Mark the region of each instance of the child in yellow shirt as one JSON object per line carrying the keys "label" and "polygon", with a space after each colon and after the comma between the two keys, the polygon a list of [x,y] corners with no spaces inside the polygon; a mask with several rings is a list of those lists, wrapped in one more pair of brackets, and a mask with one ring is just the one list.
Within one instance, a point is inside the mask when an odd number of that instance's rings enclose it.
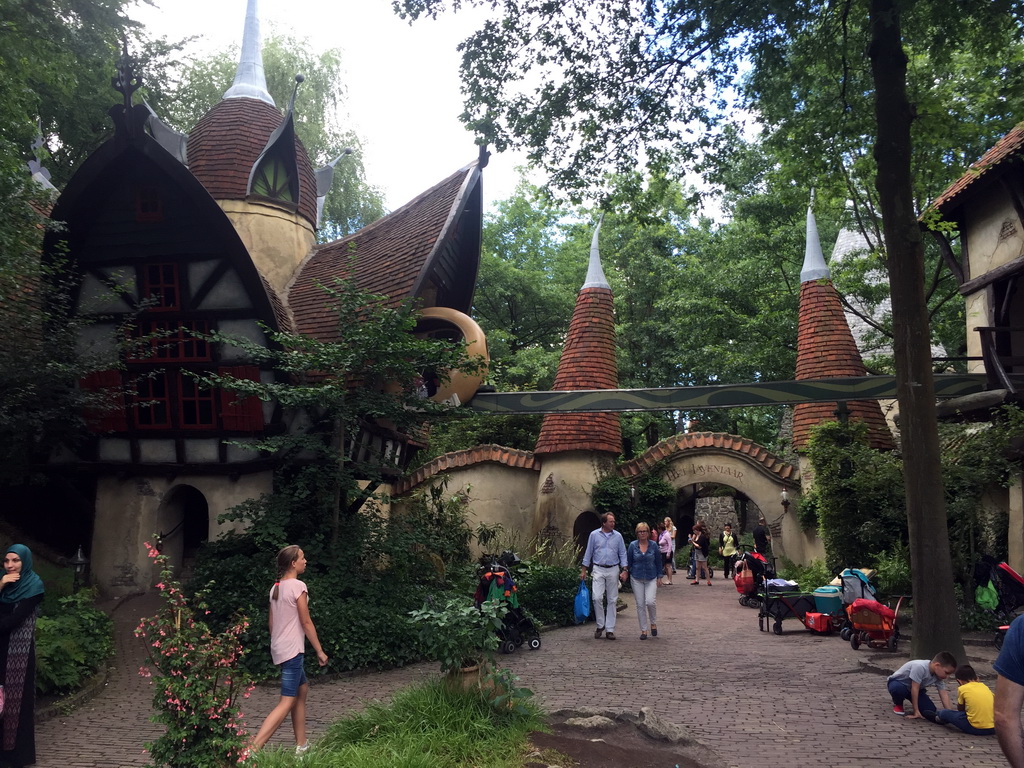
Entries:
{"label": "child in yellow shirt", "polygon": [[991,735],[995,734],[994,723],[994,697],[992,692],[984,683],[980,682],[972,666],[964,664],[956,668],[955,677],[959,685],[957,710],[941,709],[934,713],[934,722],[941,724],[951,724],[968,734],[977,735]]}

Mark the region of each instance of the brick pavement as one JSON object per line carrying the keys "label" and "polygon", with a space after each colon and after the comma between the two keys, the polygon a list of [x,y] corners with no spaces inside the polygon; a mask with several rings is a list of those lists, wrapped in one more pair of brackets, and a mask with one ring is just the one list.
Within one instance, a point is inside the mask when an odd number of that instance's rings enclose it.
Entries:
{"label": "brick pavement", "polygon": [[[521,650],[500,660],[515,671],[548,710],[594,706],[635,710],[648,705],[667,720],[681,724],[731,766],[764,768],[803,762],[846,768],[877,765],[986,768],[1006,765],[994,737],[972,737],[922,721],[907,721],[891,714],[883,676],[907,659],[907,646],[895,653],[852,648],[837,638],[810,635],[795,618],[786,621],[784,635],[758,632],[756,611],[739,606],[733,586],[716,579],[712,589],[680,581],[659,591],[659,637],[641,642],[632,604],[618,616],[617,641],[593,640],[593,624],[545,633],[540,651]],[[149,723],[150,683],[136,674],[145,650],[130,634],[140,616],[155,612],[156,596],[129,599],[114,612],[118,655],[107,685],[98,696],[69,715],[40,723],[37,729],[38,768],[117,768],[147,764],[142,744],[156,735],[156,726]],[[436,664],[418,664],[399,670],[346,677],[312,684],[308,724],[314,739],[332,720],[435,672]],[[245,707],[254,728],[277,700],[276,686],[259,687]],[[984,681],[993,684],[992,646],[970,646],[967,653]],[[291,730],[286,722],[274,742],[287,744]]]}

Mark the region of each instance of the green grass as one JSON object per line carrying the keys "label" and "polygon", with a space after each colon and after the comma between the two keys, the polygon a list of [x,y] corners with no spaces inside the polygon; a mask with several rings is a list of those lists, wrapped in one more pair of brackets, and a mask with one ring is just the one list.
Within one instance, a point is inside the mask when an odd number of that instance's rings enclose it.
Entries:
{"label": "green grass", "polygon": [[544,728],[538,708],[528,702],[518,713],[508,710],[498,711],[476,690],[452,691],[439,679],[398,692],[389,704],[373,703],[363,712],[333,724],[302,758],[296,758],[292,748],[284,750],[267,749],[258,754],[251,764],[260,768],[277,768],[300,765],[306,768],[468,768],[521,768],[525,761],[527,733]]}

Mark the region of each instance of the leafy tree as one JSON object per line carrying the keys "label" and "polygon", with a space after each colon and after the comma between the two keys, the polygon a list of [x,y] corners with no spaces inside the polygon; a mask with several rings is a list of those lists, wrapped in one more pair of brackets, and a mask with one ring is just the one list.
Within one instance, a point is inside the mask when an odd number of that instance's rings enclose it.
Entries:
{"label": "leafy tree", "polygon": [[[703,0],[668,6],[619,0],[578,0],[557,4],[504,0],[500,12],[462,44],[467,123],[500,149],[511,144],[525,147],[531,159],[547,165],[557,185],[578,191],[609,165],[624,172],[643,154],[656,169],[669,168],[710,146],[738,81],[741,64],[755,72],[776,72],[799,87],[806,74],[787,57],[790,41],[805,35],[823,50],[839,41],[840,65],[867,50],[870,76],[861,85],[867,95],[862,147],[874,157],[874,194],[877,200],[892,295],[895,360],[902,440],[905,446],[910,553],[915,564],[932,563],[928,579],[922,567],[914,568],[914,592],[921,624],[914,637],[915,654],[928,655],[937,648],[962,650],[953,601],[952,573],[942,496],[925,285],[924,250],[914,202],[912,127],[917,116],[909,83],[904,31],[937,61],[955,51],[994,60],[1000,47],[986,31],[1018,23],[1021,7],[1017,1],[909,4],[898,0],[849,0],[840,4]],[[404,0],[396,6],[405,16],[434,15],[447,7],[443,0]],[[839,82],[853,82],[841,68],[831,74]],[[818,142],[823,145],[831,137],[826,124]],[[532,93],[524,91],[523,83],[541,83]],[[862,36],[850,33],[851,26],[865,31]]]}
{"label": "leafy tree", "polygon": [[283,408],[302,415],[307,426],[259,440],[256,447],[282,459],[288,494],[253,501],[236,510],[236,516],[256,523],[272,541],[279,532],[284,539],[310,541],[329,531],[330,547],[336,556],[342,527],[371,496],[383,480],[397,470],[388,456],[376,451],[348,450],[348,444],[368,421],[405,436],[446,411],[448,407],[421,397],[418,386],[424,371],[472,370],[477,364],[467,359],[462,344],[415,336],[416,312],[410,305],[386,306],[384,298],[359,289],[352,281],[340,280],[324,287],[338,318],[336,339],[321,340],[299,334],[268,331],[269,345],[213,332],[211,340],[240,347],[255,364],[276,369],[284,378],[270,382],[241,380],[211,374],[200,377],[206,385],[229,388],[242,397],[252,396],[279,403]]}
{"label": "leafy tree", "polygon": [[[268,90],[279,106],[288,105],[295,88],[295,76],[301,73],[305,77],[296,94],[296,129],[315,167],[331,162],[347,148],[354,151],[337,163],[333,184],[325,202],[319,235],[322,240],[332,240],[355,231],[384,215],[385,210],[381,191],[367,183],[361,154],[362,140],[356,133],[344,127],[339,118],[346,98],[341,75],[341,53],[337,48],[318,53],[311,50],[309,41],[280,34],[272,34],[263,41],[262,52]],[[232,84],[238,65],[238,49],[234,47],[190,62],[181,70],[177,86],[159,106],[167,112],[170,122],[185,130],[191,129],[205,113],[217,103]]]}

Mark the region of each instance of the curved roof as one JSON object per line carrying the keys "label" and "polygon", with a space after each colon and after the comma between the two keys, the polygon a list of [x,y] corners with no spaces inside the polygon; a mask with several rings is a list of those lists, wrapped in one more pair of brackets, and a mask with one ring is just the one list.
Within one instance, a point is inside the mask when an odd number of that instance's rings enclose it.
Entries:
{"label": "curved roof", "polygon": [[[222,100],[208,111],[193,128],[188,138],[188,151],[189,169],[216,200],[246,200],[250,173],[273,133],[285,119],[276,107],[254,98],[237,97]],[[298,213],[312,224],[316,225],[317,190],[315,173],[305,148],[296,135],[295,148],[299,179]]]}
{"label": "curved roof", "polygon": [[405,493],[420,485],[431,477],[453,469],[470,467],[478,464],[495,463],[511,467],[536,471],[540,470],[540,462],[531,452],[508,448],[492,444],[478,446],[468,449],[444,454],[430,461],[396,483],[392,491],[395,496]]}
{"label": "curved roof", "polygon": [[762,471],[795,486],[799,485],[800,478],[798,467],[773,454],[762,446],[748,439],[725,433],[700,432],[674,435],[661,441],[640,456],[621,465],[617,472],[628,479],[647,473],[659,462],[691,452],[732,454]]}
{"label": "curved roof", "polygon": [[958,179],[946,188],[930,206],[947,215],[962,202],[962,198],[975,181],[982,177],[1012,161],[1020,162],[1020,156],[1024,150],[1024,122],[1016,126],[991,148]]}
{"label": "curved roof", "polygon": [[316,247],[298,268],[286,296],[299,332],[325,340],[336,336],[337,315],[319,285],[328,285],[336,278],[353,278],[360,289],[387,297],[387,305],[395,306],[410,298],[420,297],[428,287],[438,291],[430,304],[450,307],[466,313],[470,309],[479,261],[482,214],[482,190],[478,162],[473,162],[390,214],[341,239]]}

